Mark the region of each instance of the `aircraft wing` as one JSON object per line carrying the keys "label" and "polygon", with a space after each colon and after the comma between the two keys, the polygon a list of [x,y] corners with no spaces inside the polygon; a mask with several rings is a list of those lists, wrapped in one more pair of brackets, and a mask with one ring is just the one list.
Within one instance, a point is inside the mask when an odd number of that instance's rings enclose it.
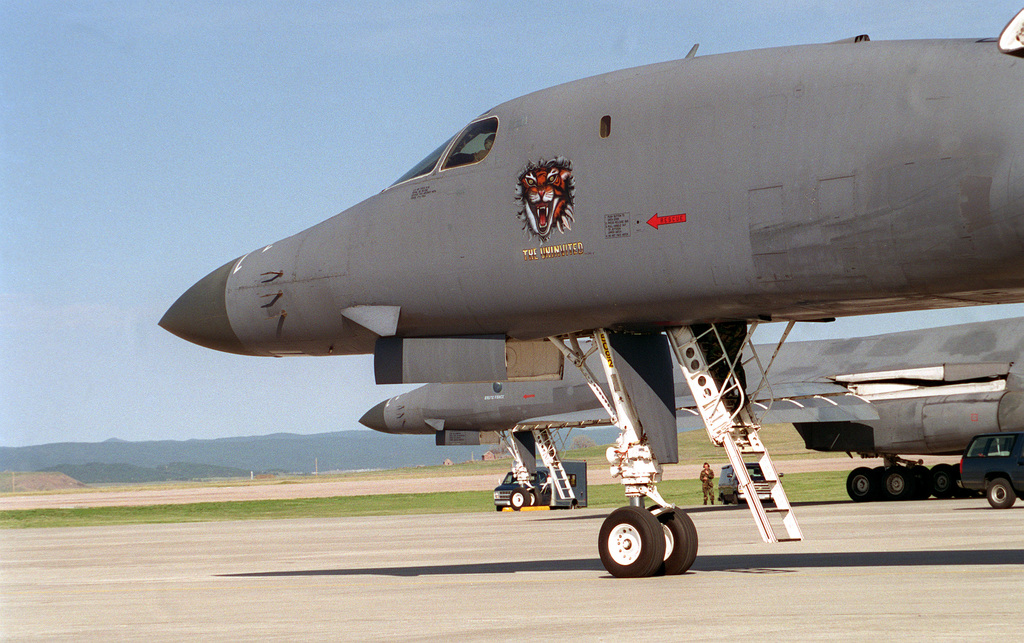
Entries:
{"label": "aircraft wing", "polygon": [[[868,401],[850,393],[841,387],[834,387],[843,391],[830,394],[821,393],[803,396],[781,397],[773,401],[755,402],[753,406],[756,413],[763,413],[761,420],[762,424],[825,422],[855,422],[877,420],[879,416],[876,408]],[[682,430],[687,430],[703,428],[703,423],[690,399],[688,405],[684,405],[677,409],[677,426]]]}
{"label": "aircraft wing", "polygon": [[516,424],[516,430],[523,430],[546,429],[552,430],[578,428],[611,427],[612,423],[607,413],[602,407],[592,409],[558,414],[548,415],[525,419]]}
{"label": "aircraft wing", "polygon": [[[786,396],[777,398],[773,401],[765,399],[754,404],[755,410],[765,413],[761,422],[768,424],[806,422],[829,422],[878,420],[878,414],[870,402],[851,393],[844,387],[833,384],[810,383],[802,386],[792,385],[785,387]],[[612,425],[607,413],[600,407],[577,411],[542,415],[521,420],[516,425],[516,430],[586,428]],[[677,410],[677,428],[681,431],[703,428],[703,424],[695,409],[695,404],[690,396],[680,396],[676,398]]]}

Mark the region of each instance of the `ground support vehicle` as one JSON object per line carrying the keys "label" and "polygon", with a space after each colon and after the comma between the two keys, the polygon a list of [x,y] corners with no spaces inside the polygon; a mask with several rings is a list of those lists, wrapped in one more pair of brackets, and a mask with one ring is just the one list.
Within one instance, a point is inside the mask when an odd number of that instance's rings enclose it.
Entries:
{"label": "ground support vehicle", "polygon": [[569,508],[581,508],[587,506],[587,474],[585,461],[562,461],[562,466],[565,472],[569,486],[573,493],[571,498],[561,498],[559,493],[554,493],[554,480],[547,466],[538,466],[536,472],[530,475],[530,485],[526,486],[517,481],[515,473],[511,471],[507,473],[501,484],[496,487],[493,494],[496,510],[500,512],[504,509],[519,510],[530,507]]}
{"label": "ground support vehicle", "polygon": [[960,467],[961,483],[964,488],[984,491],[990,505],[995,508],[1010,508],[1018,497],[1024,499],[1024,432],[982,434],[974,437],[967,447],[961,460]]}

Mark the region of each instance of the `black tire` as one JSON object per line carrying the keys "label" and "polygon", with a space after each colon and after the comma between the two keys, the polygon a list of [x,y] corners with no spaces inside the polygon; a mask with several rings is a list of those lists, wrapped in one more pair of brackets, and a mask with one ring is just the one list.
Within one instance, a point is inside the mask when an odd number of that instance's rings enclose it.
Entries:
{"label": "black tire", "polygon": [[986,497],[989,503],[993,508],[1000,509],[1007,509],[1013,506],[1016,500],[1016,495],[1009,481],[1005,478],[1000,477],[990,480],[986,485]]}
{"label": "black tire", "polygon": [[915,487],[913,497],[916,500],[924,500],[929,498],[933,492],[931,471],[926,467],[922,465],[916,465],[910,469],[914,479],[914,483]]}
{"label": "black tire", "polygon": [[665,534],[660,522],[648,511],[639,507],[630,506],[617,509],[606,518],[602,525],[599,536],[598,547],[601,561],[605,568],[611,575],[621,578],[635,578],[652,576],[663,564],[665,556]]}
{"label": "black tire", "polygon": [[959,468],[954,468],[954,498],[970,498],[977,497],[977,493],[976,491],[964,488],[961,480]]}
{"label": "black tire", "polygon": [[915,479],[908,468],[897,466],[886,468],[883,478],[882,491],[885,498],[891,500],[907,500],[913,497],[915,486]]}
{"label": "black tire", "polygon": [[956,483],[957,475],[954,468],[948,464],[937,464],[931,468],[932,494],[937,498],[946,499],[952,497],[956,490]]}
{"label": "black tire", "polygon": [[846,486],[849,497],[855,502],[866,502],[875,500],[878,495],[878,489],[879,485],[875,474],[870,468],[864,467],[858,467],[852,471],[848,476]]}
{"label": "black tire", "polygon": [[535,500],[531,490],[524,488],[517,488],[510,493],[509,500],[509,504],[513,509],[518,511],[524,507],[528,507],[533,505]]}
{"label": "black tire", "polygon": [[675,509],[658,515],[657,519],[661,524],[665,533],[666,545],[664,560],[655,575],[677,575],[685,573],[693,563],[697,555],[698,543],[697,532],[691,518],[679,509]]}

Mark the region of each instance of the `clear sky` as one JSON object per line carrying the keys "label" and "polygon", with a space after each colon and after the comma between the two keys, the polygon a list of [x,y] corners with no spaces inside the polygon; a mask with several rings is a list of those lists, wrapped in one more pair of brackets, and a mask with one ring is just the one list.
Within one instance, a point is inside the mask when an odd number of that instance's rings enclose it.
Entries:
{"label": "clear sky", "polygon": [[[411,387],[375,387],[370,357],[268,359],[237,356],[205,350],[171,336],[156,325],[165,310],[189,285],[229,260],[315,224],[381,190],[472,118],[504,100],[558,83],[627,67],[681,58],[697,42],[701,55],[772,46],[832,41],[867,32],[874,40],[994,36],[1021,7],[1021,0],[844,1],[786,0],[633,3],[621,1],[547,3],[473,0],[406,2],[69,2],[0,0],[0,447],[68,441],[179,439],[352,429],[369,406]],[[850,336],[1024,314],[1024,307],[1014,306],[849,320],[797,329],[794,338]]]}

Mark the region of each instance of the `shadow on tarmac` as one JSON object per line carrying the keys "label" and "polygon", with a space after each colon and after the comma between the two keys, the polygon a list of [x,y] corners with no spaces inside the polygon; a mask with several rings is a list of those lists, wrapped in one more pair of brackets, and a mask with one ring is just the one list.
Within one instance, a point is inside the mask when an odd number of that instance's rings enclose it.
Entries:
{"label": "shadow on tarmac", "polygon": [[[792,573],[799,569],[818,568],[1016,565],[1024,564],[1024,549],[1003,550],[966,550],[773,554],[725,555],[698,556],[690,572],[727,572],[761,574]],[[465,564],[319,570],[273,571],[218,575],[222,577],[253,577],[378,576],[410,577],[442,575],[508,574],[534,572],[604,571],[600,561],[595,557],[582,559],[498,562]]]}

